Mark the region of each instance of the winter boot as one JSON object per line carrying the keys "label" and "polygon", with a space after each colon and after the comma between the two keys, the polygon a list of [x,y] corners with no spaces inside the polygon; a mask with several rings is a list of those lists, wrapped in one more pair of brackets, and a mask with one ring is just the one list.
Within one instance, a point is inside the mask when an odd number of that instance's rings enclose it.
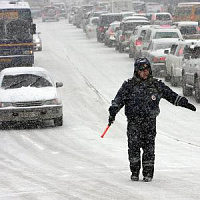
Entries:
{"label": "winter boot", "polygon": [[146,182],[151,182],[153,178],[149,176],[147,176],[143,178],[143,181]]}
{"label": "winter boot", "polygon": [[132,181],[138,181],[139,179],[139,175],[132,173],[131,178]]}

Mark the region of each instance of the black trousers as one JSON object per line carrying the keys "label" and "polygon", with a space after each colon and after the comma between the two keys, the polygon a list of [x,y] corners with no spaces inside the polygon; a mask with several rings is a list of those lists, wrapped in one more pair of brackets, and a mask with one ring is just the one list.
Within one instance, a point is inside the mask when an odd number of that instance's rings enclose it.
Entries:
{"label": "black trousers", "polygon": [[138,118],[136,119],[128,119],[127,133],[128,139],[128,153],[130,164],[130,168],[131,172],[137,176],[139,176],[140,169],[141,167],[141,148],[142,150],[142,166],[143,170],[142,172],[143,176],[149,176],[153,178],[154,170],[155,152],[155,148],[156,126],[156,118]]}

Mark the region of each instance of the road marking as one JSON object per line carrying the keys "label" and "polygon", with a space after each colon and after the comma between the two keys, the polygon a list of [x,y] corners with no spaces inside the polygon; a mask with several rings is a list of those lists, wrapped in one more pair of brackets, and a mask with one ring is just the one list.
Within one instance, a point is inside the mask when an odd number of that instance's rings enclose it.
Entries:
{"label": "road marking", "polygon": [[25,135],[21,135],[24,139],[28,141],[39,149],[41,150],[45,150],[43,149],[45,148],[39,145],[35,142],[26,136]]}

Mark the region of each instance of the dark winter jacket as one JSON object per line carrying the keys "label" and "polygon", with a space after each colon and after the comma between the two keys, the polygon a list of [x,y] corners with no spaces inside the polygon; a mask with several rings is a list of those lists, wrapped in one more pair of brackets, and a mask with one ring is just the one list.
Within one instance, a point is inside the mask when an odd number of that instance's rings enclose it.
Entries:
{"label": "dark winter jacket", "polygon": [[173,91],[161,81],[150,76],[149,78],[145,80],[141,80],[141,79],[135,76],[134,77],[124,82],[119,90],[110,107],[109,110],[111,116],[115,116],[120,109],[125,105],[125,115],[126,115],[128,119],[141,118],[152,118],[157,117],[160,111],[159,107],[159,103],[161,99],[162,98],[167,99],[166,100],[175,105],[179,105],[179,102],[182,97],[178,96],[178,94]]}

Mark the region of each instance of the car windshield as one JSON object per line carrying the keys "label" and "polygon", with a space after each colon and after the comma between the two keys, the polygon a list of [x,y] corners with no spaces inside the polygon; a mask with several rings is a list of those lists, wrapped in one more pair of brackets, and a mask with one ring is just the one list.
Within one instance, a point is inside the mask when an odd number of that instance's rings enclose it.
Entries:
{"label": "car windshield", "polygon": [[170,15],[166,14],[158,14],[160,15],[156,15],[156,20],[171,20]]}
{"label": "car windshield", "polygon": [[185,35],[196,34],[197,32],[196,26],[184,26],[180,27],[180,30],[181,34]]}
{"label": "car windshield", "polygon": [[157,32],[155,35],[154,39],[165,38],[179,38],[179,36],[177,32]]}
{"label": "car windshield", "polygon": [[34,87],[38,88],[43,87],[52,87],[52,83],[48,80],[41,76],[36,75],[32,74],[20,74],[18,75],[5,75],[3,78],[2,84],[1,87],[5,89],[11,89],[25,87]]}

